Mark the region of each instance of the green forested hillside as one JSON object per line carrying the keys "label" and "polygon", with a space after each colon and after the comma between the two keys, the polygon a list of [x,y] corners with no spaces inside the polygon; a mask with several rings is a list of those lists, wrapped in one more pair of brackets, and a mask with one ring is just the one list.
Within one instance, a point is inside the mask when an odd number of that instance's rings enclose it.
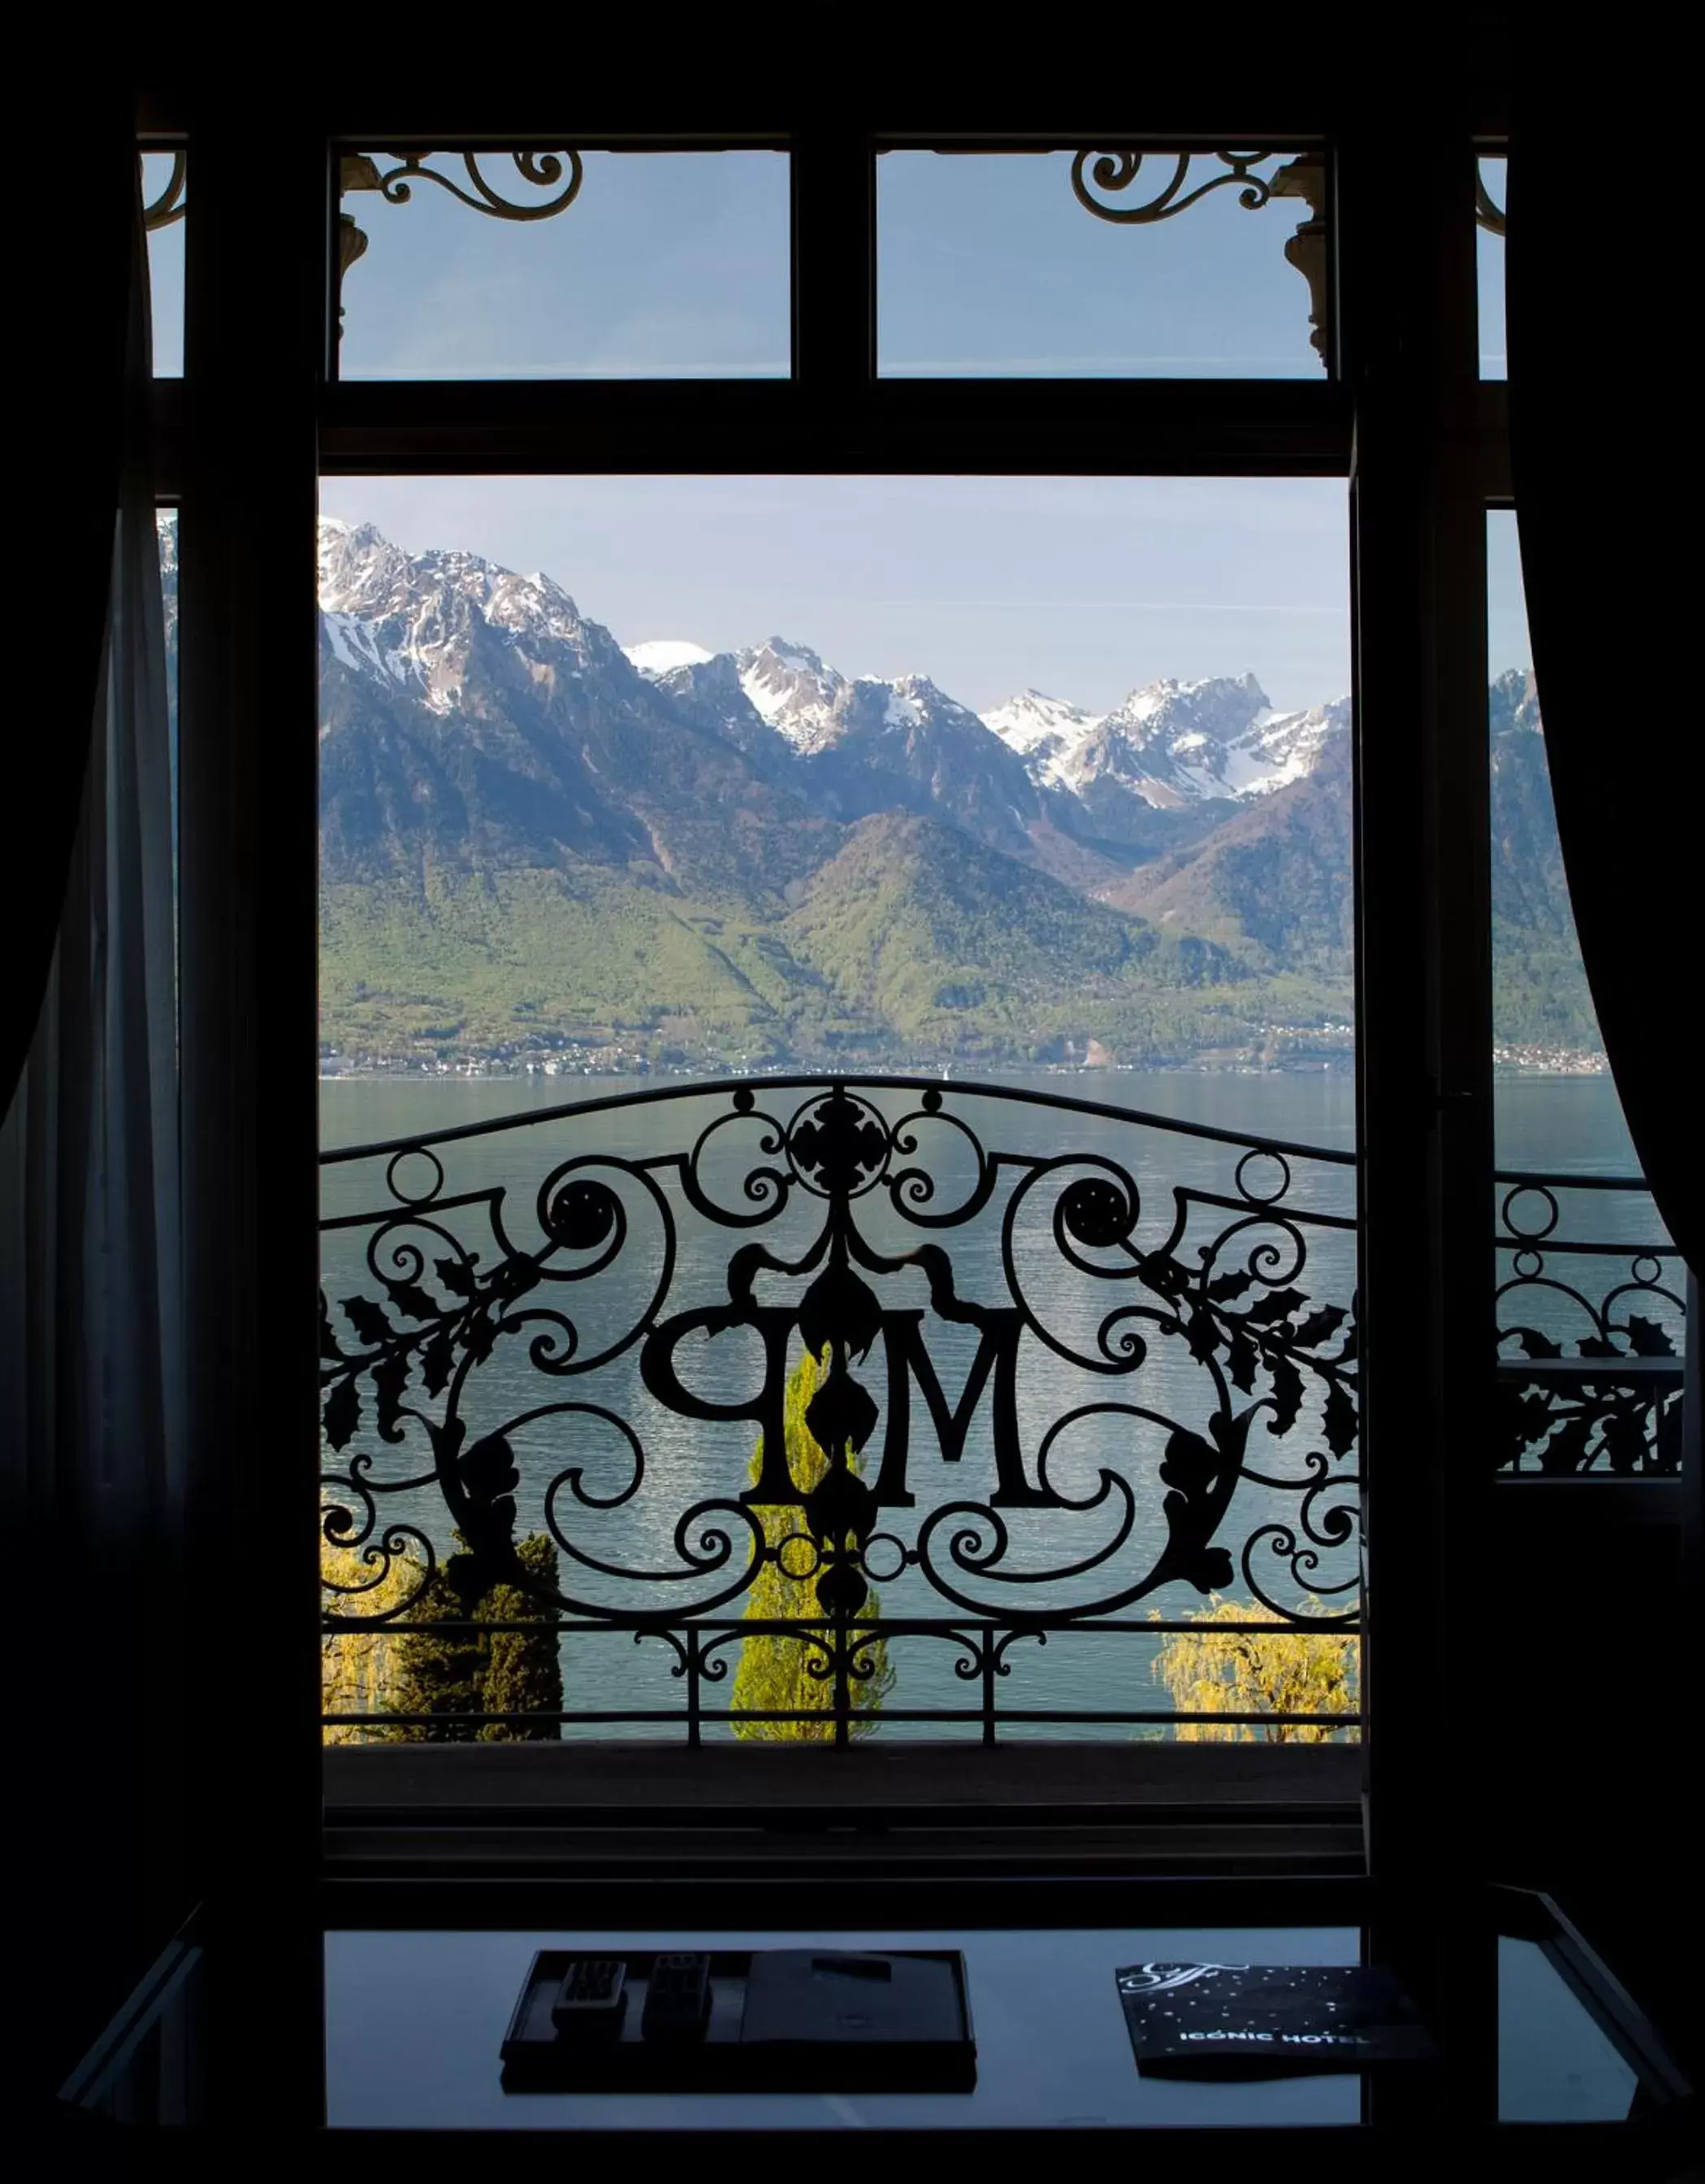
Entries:
{"label": "green forested hillside", "polygon": [[1118,1060],[1178,1058],[1201,1048],[1258,1041],[1272,1020],[1325,1019],[1340,1005],[1328,984],[1258,976],[1236,952],[1084,900],[1060,883],[932,822],[885,814],[850,828],[844,845],[786,905],[696,899],[598,866],[568,866],[328,885],[322,892],[322,1030],[327,1043],[347,1052],[462,1053],[557,1041],[624,1045],[666,1061],[710,1054],[760,1062],[855,1053],[892,1061],[941,1056],[1044,1059],[1098,1039]]}
{"label": "green forested hillside", "polygon": [[[417,1064],[561,1051],[600,1065],[818,1062],[838,1056],[888,1064],[1097,1057],[1127,1061],[1343,1052],[1353,1002],[1352,790],[1347,705],[1274,716],[1253,677],[1148,686],[1100,722],[1030,693],[1036,716],[1076,725],[1068,766],[1016,744],[923,677],[850,681],[784,642],[649,674],[548,577],[521,577],[457,549],[409,554],[367,526],[322,526],[320,808],[322,1042],[345,1059]],[[1531,679],[1512,673],[1490,690],[1495,1035],[1508,1046],[1585,1049],[1597,1039],[1574,944]]]}

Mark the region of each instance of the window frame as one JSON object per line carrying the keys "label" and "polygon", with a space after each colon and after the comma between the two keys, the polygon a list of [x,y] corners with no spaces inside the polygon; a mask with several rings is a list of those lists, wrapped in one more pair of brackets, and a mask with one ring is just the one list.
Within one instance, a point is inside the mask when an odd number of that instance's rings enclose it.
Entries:
{"label": "window frame", "polygon": [[[948,95],[928,117],[894,115],[855,81],[838,109],[780,133],[792,156],[794,376],[772,382],[344,382],[333,377],[336,144],[424,137],[432,103],[334,86],[295,111],[269,147],[269,193],[255,201],[248,132],[215,105],[170,117],[192,148],[185,379],[154,389],[159,494],[183,510],[187,1142],[196,1148],[189,1238],[192,1312],[219,1361],[200,1396],[200,1433],[256,1435],[259,1454],[209,1522],[217,1539],[294,1537],[294,1502],[266,1482],[298,1479],[301,1440],[317,1423],[309,1273],[316,1254],[313,511],[320,475],[689,471],[1344,476],[1350,494],[1355,638],[1361,1258],[1368,1357],[1368,1724],[1365,1748],[1368,1916],[1390,1917],[1423,1953],[1463,1946],[1443,1907],[1474,1874],[1457,1807],[1475,1773],[1478,1730],[1440,1693],[1466,1641],[1467,1573],[1446,1543],[1475,1536],[1485,1483],[1449,1450],[1447,1424],[1490,1384],[1490,1099],[1484,665],[1484,509],[1507,492],[1505,388],[1478,379],[1472,190],[1485,126],[1461,99],[1429,109],[1418,87],[1402,95],[1404,175],[1393,181],[1390,118],[1305,85],[1293,69],[1262,98],[1284,140],[1324,142],[1331,170],[1334,376],[1314,382],[879,379],[875,371],[876,143],[1122,144],[1129,136],[1070,128],[991,138],[889,120],[953,120],[972,101]],[[293,1546],[250,1560],[304,1610],[258,1641],[244,1679],[281,1728],[234,1793],[209,1770],[208,1828],[236,1903],[255,1902],[257,1864],[314,1895],[328,1884],[320,1830],[317,1622]],[[554,142],[518,109],[513,131],[429,131],[433,144]],[[696,131],[574,131],[576,146],[693,142]],[[1178,100],[1180,127],[1144,132],[1149,142],[1224,142]],[[1256,141],[1246,75],[1222,103],[1240,142]],[[259,1420],[249,1392],[265,1379],[280,1395]],[[753,140],[733,128],[697,145]]]}

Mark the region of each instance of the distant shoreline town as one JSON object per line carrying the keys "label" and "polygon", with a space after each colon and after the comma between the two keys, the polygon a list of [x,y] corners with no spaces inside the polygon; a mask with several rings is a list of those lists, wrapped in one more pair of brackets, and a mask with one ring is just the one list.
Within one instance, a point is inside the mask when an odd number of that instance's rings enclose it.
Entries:
{"label": "distant shoreline town", "polygon": [[[656,1061],[642,1052],[612,1047],[566,1056],[406,1056],[326,1052],[320,1056],[320,1081],[386,1078],[432,1082],[560,1080],[654,1077],[665,1079],[789,1076],[836,1073],[982,1078],[1019,1075],[1087,1076],[1167,1074],[1269,1076],[1350,1075],[1354,1067],[1353,1044],[1347,1039],[1340,1049],[1254,1058],[1246,1054],[1123,1063],[1104,1053],[1089,1058],[1045,1060],[841,1057],[834,1064],[817,1057]],[[1491,1055],[1494,1074],[1563,1078],[1607,1076],[1607,1058],[1600,1051],[1537,1046],[1497,1046]]]}

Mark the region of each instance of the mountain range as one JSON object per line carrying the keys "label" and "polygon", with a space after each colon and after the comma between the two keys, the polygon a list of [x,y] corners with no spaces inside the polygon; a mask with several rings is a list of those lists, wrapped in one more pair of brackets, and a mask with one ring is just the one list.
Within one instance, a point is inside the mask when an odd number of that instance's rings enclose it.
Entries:
{"label": "mountain range", "polygon": [[[1329,1056],[1347,1045],[1352,933],[1348,701],[1277,711],[1252,676],[1147,682],[1100,716],[1032,689],[979,715],[924,676],[847,677],[804,643],[777,637],[732,653],[665,638],[624,648],[549,576],[516,574],[464,551],[404,552],[371,528],[320,524],[322,1040],[343,1056],[400,1061],[526,1053],[668,1063],[1078,1060]],[[1518,965],[1499,1030],[1511,1040],[1595,1045],[1572,939],[1532,689],[1518,674],[1492,687],[1495,876],[1501,956]]]}

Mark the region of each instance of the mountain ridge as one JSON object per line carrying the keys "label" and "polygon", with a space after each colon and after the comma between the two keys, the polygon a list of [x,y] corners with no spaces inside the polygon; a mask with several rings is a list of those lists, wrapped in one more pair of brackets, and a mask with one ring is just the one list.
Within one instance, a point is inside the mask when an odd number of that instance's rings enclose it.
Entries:
{"label": "mountain ridge", "polygon": [[[923,674],[845,677],[809,645],[777,635],[732,653],[669,638],[624,648],[558,582],[453,549],[409,554],[371,526],[321,524],[322,1040],[344,1059],[440,1065],[476,1056],[620,1056],[637,1064],[775,1064],[855,1055],[880,1063],[1046,1060],[1090,1050],[1133,1062],[1341,1054],[1353,950],[1347,700],[1279,711],[1252,674],[1142,684],[1103,715],[1032,689],[980,716]],[[1530,677],[1491,686],[1495,906],[1502,944],[1521,966],[1505,1028],[1588,1045],[1595,1038],[1573,948]]]}

